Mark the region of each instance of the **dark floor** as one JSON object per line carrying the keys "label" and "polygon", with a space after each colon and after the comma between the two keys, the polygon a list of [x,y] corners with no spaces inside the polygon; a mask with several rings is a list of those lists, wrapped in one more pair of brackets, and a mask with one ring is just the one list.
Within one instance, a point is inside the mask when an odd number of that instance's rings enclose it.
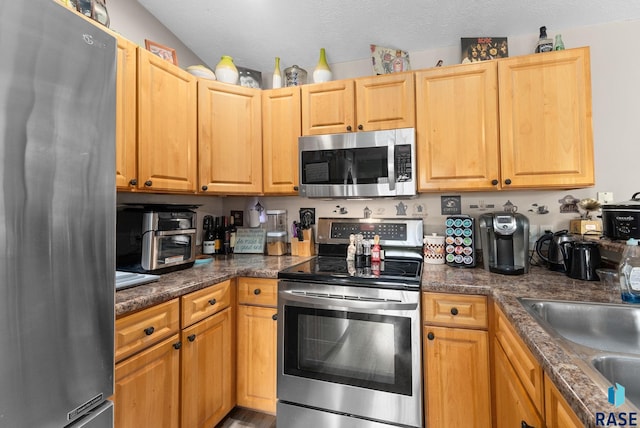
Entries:
{"label": "dark floor", "polygon": [[276,420],[275,416],[254,411],[238,407],[235,407],[225,419],[218,424],[216,428],[276,428]]}

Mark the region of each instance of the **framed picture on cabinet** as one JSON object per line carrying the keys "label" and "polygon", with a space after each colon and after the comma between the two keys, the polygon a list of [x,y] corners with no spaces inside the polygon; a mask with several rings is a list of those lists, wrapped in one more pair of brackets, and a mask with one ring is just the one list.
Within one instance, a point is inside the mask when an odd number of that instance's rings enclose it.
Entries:
{"label": "framed picture on cabinet", "polygon": [[387,74],[395,72],[401,72],[411,70],[410,66],[409,53],[403,50],[383,47],[371,44],[370,46],[373,71],[377,75]]}
{"label": "framed picture on cabinet", "polygon": [[177,66],[178,64],[177,55],[175,49],[167,47],[158,43],[145,39],[145,48],[153,54],[170,62]]}
{"label": "framed picture on cabinet", "polygon": [[237,66],[239,74],[239,82],[240,86],[258,89],[262,89],[262,76],[260,71],[254,70],[248,68]]}
{"label": "framed picture on cabinet", "polygon": [[476,62],[500,58],[504,58],[508,57],[508,42],[506,37],[475,37],[471,38],[461,38],[461,62],[464,63]]}

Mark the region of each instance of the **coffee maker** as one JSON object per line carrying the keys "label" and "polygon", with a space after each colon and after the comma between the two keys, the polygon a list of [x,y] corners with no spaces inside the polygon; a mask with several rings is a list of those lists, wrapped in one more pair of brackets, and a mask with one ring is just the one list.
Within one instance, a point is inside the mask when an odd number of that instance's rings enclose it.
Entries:
{"label": "coffee maker", "polygon": [[497,273],[509,275],[520,275],[528,272],[529,268],[529,222],[526,216],[516,213],[497,212],[480,215],[479,222],[480,237],[482,248],[484,269]]}

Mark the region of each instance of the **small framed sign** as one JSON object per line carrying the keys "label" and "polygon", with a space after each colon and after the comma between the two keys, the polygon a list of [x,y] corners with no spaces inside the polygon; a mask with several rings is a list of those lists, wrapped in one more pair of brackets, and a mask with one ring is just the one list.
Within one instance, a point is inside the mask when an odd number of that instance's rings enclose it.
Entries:
{"label": "small framed sign", "polygon": [[236,235],[236,242],[234,250],[234,253],[257,254],[263,254],[265,250],[266,234],[266,230],[259,228],[238,228]]}

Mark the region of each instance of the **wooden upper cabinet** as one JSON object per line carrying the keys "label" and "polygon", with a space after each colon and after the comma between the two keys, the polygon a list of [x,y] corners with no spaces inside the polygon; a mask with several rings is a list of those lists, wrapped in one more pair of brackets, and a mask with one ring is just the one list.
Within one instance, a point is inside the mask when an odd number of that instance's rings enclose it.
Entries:
{"label": "wooden upper cabinet", "polygon": [[328,82],[319,84],[305,85],[301,86],[302,102],[302,135],[312,135],[402,128],[415,126],[415,101],[413,73],[408,72],[388,75]]}
{"label": "wooden upper cabinet", "polygon": [[298,139],[301,135],[301,96],[299,87],[289,87],[285,88],[262,91],[262,134],[263,166],[263,190],[266,195],[293,195],[297,194],[299,168],[298,153]]}
{"label": "wooden upper cabinet", "polygon": [[137,182],[137,122],[136,113],[137,91],[137,45],[130,41],[118,36],[117,41],[116,101],[116,185],[118,189],[128,190],[135,186]]}
{"label": "wooden upper cabinet", "polygon": [[196,78],[187,72],[159,57],[143,49],[138,50],[138,188],[156,191],[194,192],[196,188],[197,168],[197,149]]}
{"label": "wooden upper cabinet", "polygon": [[416,147],[418,162],[418,191],[457,190],[495,190],[500,176],[498,116],[497,66],[495,61],[485,61],[480,63],[438,68],[416,72]]}
{"label": "wooden upper cabinet", "polygon": [[237,194],[257,194],[262,192],[262,145],[261,90],[206,80],[199,80],[198,85],[198,143],[199,155],[198,160],[199,182],[198,191],[204,193],[232,195]]}
{"label": "wooden upper cabinet", "polygon": [[323,83],[301,86],[302,120],[302,135],[315,135],[348,132],[355,129],[355,90],[353,80],[340,80]]}
{"label": "wooden upper cabinet", "polygon": [[358,130],[370,131],[399,128],[410,128],[415,126],[415,102],[414,73],[399,73],[355,79],[356,101],[356,121]]}
{"label": "wooden upper cabinet", "polygon": [[590,56],[589,47],[511,58],[498,61],[502,174],[503,185],[510,179],[509,188],[557,187],[562,188],[589,186],[594,185],[594,165],[591,98]]}

